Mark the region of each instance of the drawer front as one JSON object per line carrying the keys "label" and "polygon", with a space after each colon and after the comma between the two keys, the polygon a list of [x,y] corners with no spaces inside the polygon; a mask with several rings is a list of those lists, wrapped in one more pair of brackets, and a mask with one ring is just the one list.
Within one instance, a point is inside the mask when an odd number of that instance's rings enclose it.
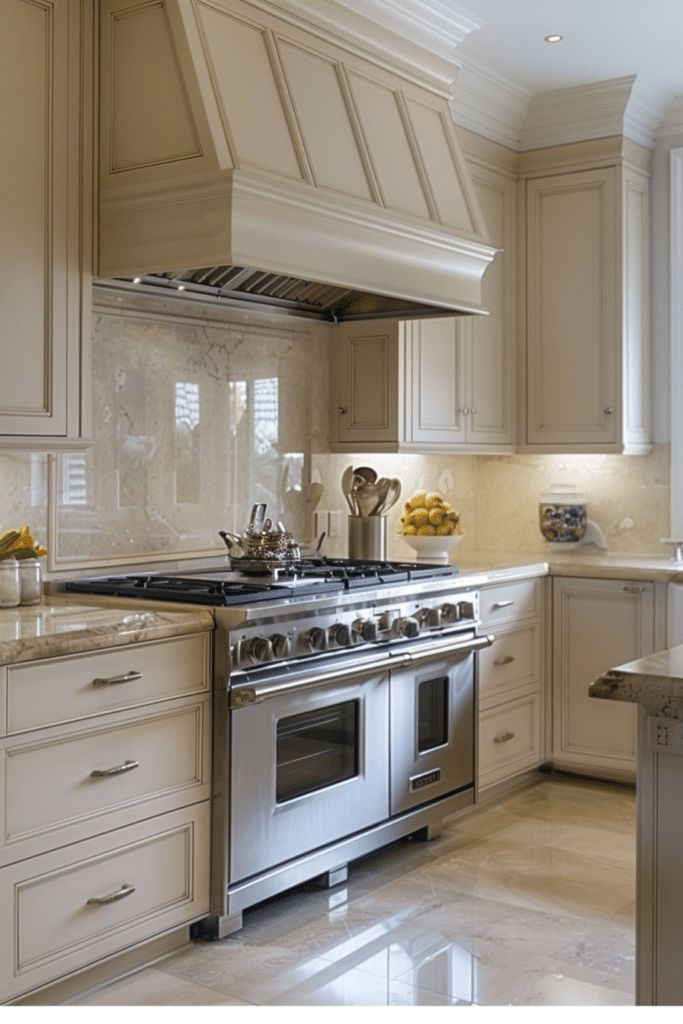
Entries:
{"label": "drawer front", "polygon": [[502,694],[508,690],[539,681],[539,662],[540,658],[539,629],[538,625],[534,624],[496,633],[494,644],[479,653],[479,695],[482,700]]}
{"label": "drawer front", "polygon": [[542,759],[541,742],[541,705],[540,694],[534,693],[479,713],[478,778],[480,789],[541,763]]}
{"label": "drawer front", "polygon": [[143,644],[135,644],[99,652],[10,666],[7,675],[7,729],[10,734],[192,693],[210,690],[210,634],[198,634]]}
{"label": "drawer front", "polygon": [[0,872],[0,902],[5,940],[0,946],[0,999],[6,1000],[208,913],[209,907],[209,801],[124,829],[7,867]]}
{"label": "drawer front", "polygon": [[209,783],[209,700],[208,696],[198,701],[188,698],[156,706],[153,713],[130,712],[99,720],[87,729],[61,728],[38,740],[10,743],[5,750],[5,799],[3,839],[6,844],[15,844],[76,822],[86,821],[91,832],[114,826],[106,817],[122,808],[139,805],[138,819],[152,813],[149,802],[172,794],[178,802],[190,803],[207,794],[198,791]]}
{"label": "drawer front", "polygon": [[483,625],[488,629],[502,623],[514,621],[523,617],[539,616],[541,606],[541,579],[531,579],[482,588],[480,592],[480,615]]}

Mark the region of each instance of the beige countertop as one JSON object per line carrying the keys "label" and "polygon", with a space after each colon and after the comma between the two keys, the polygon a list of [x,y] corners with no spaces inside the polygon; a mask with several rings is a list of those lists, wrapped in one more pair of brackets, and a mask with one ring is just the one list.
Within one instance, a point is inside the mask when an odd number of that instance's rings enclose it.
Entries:
{"label": "beige countertop", "polygon": [[578,548],[565,552],[549,546],[547,552],[516,553],[512,555],[497,551],[483,550],[460,556],[456,554],[453,560],[459,567],[463,578],[472,575],[491,577],[481,580],[482,584],[502,578],[522,578],[526,575],[547,575],[563,577],[577,577],[683,583],[683,565],[672,563],[668,556],[648,555],[602,554],[592,547]]}
{"label": "beige countertop", "polygon": [[189,611],[167,610],[142,610],[138,607],[115,608],[90,605],[71,599],[50,596],[40,605],[0,609],[0,665],[78,653],[213,629],[213,617],[210,611],[202,609]]}
{"label": "beige countertop", "polygon": [[594,698],[640,704],[652,715],[683,720],[683,646],[678,646],[636,660],[614,668],[593,682],[589,688],[589,695]]}

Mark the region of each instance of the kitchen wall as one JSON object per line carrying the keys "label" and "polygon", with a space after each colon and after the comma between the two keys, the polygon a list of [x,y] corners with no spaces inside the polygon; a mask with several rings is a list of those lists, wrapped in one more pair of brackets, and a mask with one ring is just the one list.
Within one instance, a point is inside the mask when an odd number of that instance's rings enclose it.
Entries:
{"label": "kitchen wall", "polygon": [[[373,466],[380,474],[400,477],[405,497],[422,487],[439,491],[459,510],[466,536],[457,550],[464,558],[478,549],[514,552],[548,552],[548,546],[537,529],[537,507],[542,494],[556,483],[574,483],[587,499],[589,517],[596,521],[606,535],[610,553],[665,553],[659,539],[669,535],[669,445],[656,445],[650,456],[582,455],[419,456],[415,455],[323,455],[313,457],[313,475],[325,485],[320,508],[341,511],[341,537],[330,542],[328,553],[345,553],[346,513],[337,482],[347,464]],[[396,534],[402,500],[388,515],[388,557],[407,558],[413,552]]]}
{"label": "kitchen wall", "polygon": [[[373,465],[381,474],[400,477],[405,497],[420,487],[439,490],[459,509],[466,534],[458,554],[487,549],[511,552],[548,550],[537,529],[537,507],[541,494],[557,482],[575,484],[587,497],[590,515],[604,530],[612,553],[664,552],[658,540],[669,533],[669,446],[658,443],[650,456],[554,456],[328,455],[328,352],[326,327],[313,322],[223,310],[172,299],[162,300],[96,289],[93,348],[95,447],[87,453],[67,453],[53,460],[51,501],[55,528],[48,541],[48,457],[34,453],[0,454],[0,529],[29,522],[40,542],[49,542],[52,570],[76,573],[92,566],[136,564],[146,560],[224,553],[217,530],[242,530],[252,501],[266,501],[271,518],[282,517],[300,539],[311,542],[314,528],[311,480],[324,484],[319,509],[339,512],[339,533],[325,541],[327,554],[346,555],[346,510],[338,484],[343,470],[349,463]],[[396,534],[400,505],[388,515],[388,554],[395,559],[413,554]]]}

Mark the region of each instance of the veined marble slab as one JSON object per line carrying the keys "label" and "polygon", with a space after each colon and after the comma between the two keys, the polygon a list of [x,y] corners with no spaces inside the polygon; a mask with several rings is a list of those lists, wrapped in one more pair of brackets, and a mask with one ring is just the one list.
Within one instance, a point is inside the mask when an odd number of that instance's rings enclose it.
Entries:
{"label": "veined marble slab", "polygon": [[594,681],[589,688],[589,695],[595,698],[640,704],[652,715],[683,720],[683,646],[678,646],[636,660],[614,668]]}
{"label": "veined marble slab", "polygon": [[44,604],[37,606],[23,606],[0,610],[0,665],[79,653],[213,629],[213,617],[210,611],[202,609],[189,611],[165,610],[143,610],[138,607],[97,607],[57,598],[48,598]]}
{"label": "veined marble slab", "polygon": [[[673,563],[669,557],[645,554],[641,556],[591,553],[591,548],[560,552],[555,545],[549,545],[543,556],[537,552],[506,554],[500,551],[476,550],[460,558],[456,552],[453,561],[459,566],[462,576],[487,572],[496,578],[493,574],[505,572],[508,578],[512,578],[515,571],[523,573],[525,569],[536,575],[547,574],[560,577],[571,577],[638,580],[652,582],[683,583],[683,565]],[[538,571],[539,566],[545,566],[545,574]]]}

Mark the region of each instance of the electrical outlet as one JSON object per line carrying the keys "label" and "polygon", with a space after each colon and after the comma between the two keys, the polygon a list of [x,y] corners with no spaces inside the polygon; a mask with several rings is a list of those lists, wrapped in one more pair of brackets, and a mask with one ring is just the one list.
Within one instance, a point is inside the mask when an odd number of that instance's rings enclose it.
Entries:
{"label": "electrical outlet", "polygon": [[332,539],[339,538],[341,531],[341,513],[338,511],[329,511],[329,532],[328,536]]}

